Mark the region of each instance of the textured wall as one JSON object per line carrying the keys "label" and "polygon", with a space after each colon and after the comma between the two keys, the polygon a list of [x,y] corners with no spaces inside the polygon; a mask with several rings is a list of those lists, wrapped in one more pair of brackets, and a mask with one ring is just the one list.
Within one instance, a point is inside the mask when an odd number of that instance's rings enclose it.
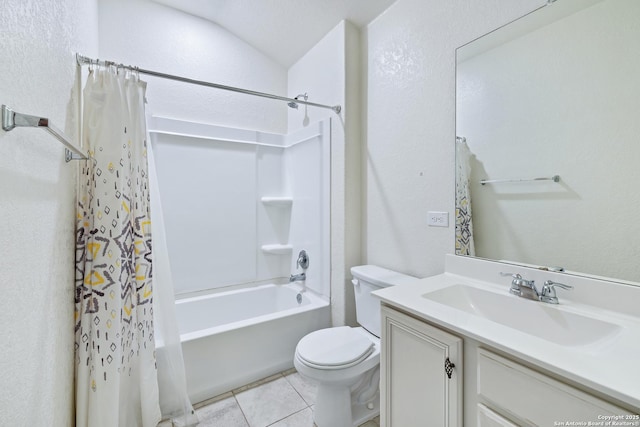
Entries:
{"label": "textured wall", "polygon": [[[287,86],[286,69],[240,39],[214,23],[147,0],[101,0],[99,4],[100,34],[100,57],[165,73],[268,93],[285,94]],[[193,85],[147,76],[142,77],[148,84],[147,95],[149,111],[155,115],[185,120],[279,133],[286,133],[287,107],[285,103],[222,90]]]}
{"label": "textured wall", "polygon": [[[0,130],[0,220],[0,322],[3,328],[0,352],[0,424],[10,426],[67,426],[72,424],[73,396],[73,313],[75,197],[75,181],[76,163],[64,164],[62,145],[45,132],[35,129],[17,129],[7,133]],[[3,0],[0,10],[0,35],[3,51],[0,67],[0,101],[20,112],[49,117],[55,125],[74,135],[74,113],[67,111],[75,76],[74,51],[97,53],[97,6],[94,1],[80,0],[39,1]]]}
{"label": "textured wall", "polygon": [[[400,0],[369,25],[363,35],[366,68],[363,79],[366,108],[364,115],[364,129],[366,144],[363,154],[365,171],[364,184],[366,188],[363,204],[363,249],[366,262],[422,277],[439,273],[444,270],[444,254],[454,252],[453,212],[454,208],[455,74],[455,48],[544,4],[544,0],[489,0],[475,2],[456,0],[444,2],[433,0]],[[449,211],[450,228],[427,227],[427,214],[429,210]]]}

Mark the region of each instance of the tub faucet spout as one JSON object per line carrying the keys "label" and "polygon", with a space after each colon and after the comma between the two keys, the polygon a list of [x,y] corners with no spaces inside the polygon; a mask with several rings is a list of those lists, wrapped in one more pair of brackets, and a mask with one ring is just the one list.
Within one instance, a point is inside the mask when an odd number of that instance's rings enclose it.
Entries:
{"label": "tub faucet spout", "polygon": [[306,275],[304,272],[299,274],[293,275],[291,275],[289,279],[289,282],[301,281],[305,281],[306,279]]}

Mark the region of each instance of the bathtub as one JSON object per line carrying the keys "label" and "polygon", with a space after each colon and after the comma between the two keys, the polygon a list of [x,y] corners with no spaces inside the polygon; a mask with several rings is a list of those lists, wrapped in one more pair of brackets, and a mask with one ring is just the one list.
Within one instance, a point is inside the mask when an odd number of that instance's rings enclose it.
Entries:
{"label": "bathtub", "polygon": [[183,299],[176,301],[176,312],[182,345],[189,398],[194,404],[249,383],[293,367],[293,356],[298,341],[309,332],[330,326],[330,308],[328,302],[309,291],[302,293],[301,303],[296,302],[300,287],[296,284],[280,285],[269,284],[255,287]]}

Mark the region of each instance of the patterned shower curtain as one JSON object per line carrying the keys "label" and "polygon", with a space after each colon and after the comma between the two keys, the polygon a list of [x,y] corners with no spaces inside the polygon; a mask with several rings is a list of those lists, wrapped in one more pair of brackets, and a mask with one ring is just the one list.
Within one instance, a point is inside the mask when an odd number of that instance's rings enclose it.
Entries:
{"label": "patterned shower curtain", "polygon": [[456,137],[456,205],[455,214],[456,218],[455,231],[455,253],[459,255],[475,255],[472,221],[471,200],[469,185],[470,185],[470,161],[471,153],[465,139],[460,137]]}
{"label": "patterned shower curtain", "polygon": [[114,69],[98,69],[90,72],[84,91],[83,141],[92,158],[83,164],[79,181],[76,239],[75,348],[76,368],[76,425],[96,427],[132,426],[155,427],[160,420],[153,326],[151,240],[146,134],[144,108],[145,84],[137,76]]}

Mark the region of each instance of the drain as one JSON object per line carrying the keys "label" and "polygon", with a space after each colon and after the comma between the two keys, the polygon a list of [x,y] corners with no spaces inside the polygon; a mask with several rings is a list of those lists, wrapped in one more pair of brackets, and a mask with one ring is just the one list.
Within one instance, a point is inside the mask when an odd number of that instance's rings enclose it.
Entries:
{"label": "drain", "polygon": [[296,299],[299,305],[300,303],[301,305],[302,300],[302,296],[301,293],[298,293],[296,297]]}

